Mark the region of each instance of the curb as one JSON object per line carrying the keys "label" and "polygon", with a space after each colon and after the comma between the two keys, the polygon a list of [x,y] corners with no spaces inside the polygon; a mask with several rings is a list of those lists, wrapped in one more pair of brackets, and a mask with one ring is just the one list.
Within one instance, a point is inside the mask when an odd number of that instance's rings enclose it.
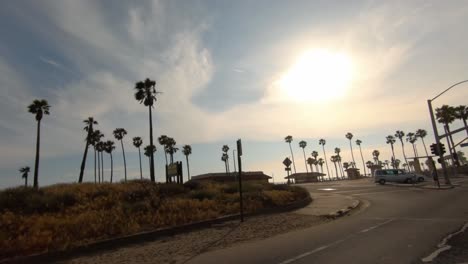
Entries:
{"label": "curb", "polygon": [[335,212],[325,215],[326,217],[331,218],[336,218],[341,217],[348,214],[349,213],[353,210],[357,208],[361,203],[360,200],[356,199],[354,199],[353,203],[349,206],[346,208],[338,210]]}
{"label": "curb", "polygon": [[[208,227],[228,221],[236,220],[240,218],[240,214],[234,214],[208,220],[186,224],[185,225],[142,232],[130,235],[107,239],[76,247],[66,250],[49,252],[26,256],[21,256],[0,260],[0,264],[25,263],[48,263],[65,260],[70,258],[95,253],[104,250],[109,250],[140,243],[155,241],[167,237],[190,231]],[[249,217],[263,215],[293,211],[306,206],[311,203],[313,199],[310,196],[304,199],[294,202],[283,207],[276,207],[263,209],[253,213],[244,214],[245,217]]]}

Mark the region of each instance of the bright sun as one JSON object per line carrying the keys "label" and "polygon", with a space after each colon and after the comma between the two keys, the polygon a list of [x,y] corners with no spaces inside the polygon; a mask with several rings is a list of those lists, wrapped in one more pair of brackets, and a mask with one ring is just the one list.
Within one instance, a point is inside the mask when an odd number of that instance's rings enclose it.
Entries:
{"label": "bright sun", "polygon": [[283,75],[279,81],[280,89],[292,100],[301,102],[320,101],[327,101],[342,96],[352,81],[353,67],[351,60],[346,54],[324,50],[312,50],[301,55],[287,72]]}

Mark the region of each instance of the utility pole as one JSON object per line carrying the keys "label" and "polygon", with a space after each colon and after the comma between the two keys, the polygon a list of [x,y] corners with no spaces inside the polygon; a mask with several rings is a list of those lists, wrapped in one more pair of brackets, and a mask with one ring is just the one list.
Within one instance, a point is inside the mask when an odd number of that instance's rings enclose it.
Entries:
{"label": "utility pole", "polygon": [[242,185],[242,178],[241,180],[242,170],[241,160],[242,152],[242,146],[241,139],[238,139],[237,142],[237,152],[239,171],[238,179],[239,187],[240,205],[240,210],[241,222],[245,221],[244,220],[243,207]]}

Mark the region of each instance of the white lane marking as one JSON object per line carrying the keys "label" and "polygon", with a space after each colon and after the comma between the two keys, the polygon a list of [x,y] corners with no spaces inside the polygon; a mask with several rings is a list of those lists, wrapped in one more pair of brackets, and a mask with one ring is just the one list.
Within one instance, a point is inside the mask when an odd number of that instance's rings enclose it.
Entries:
{"label": "white lane marking", "polygon": [[460,230],[454,233],[450,234],[446,237],[436,246],[439,248],[426,257],[421,260],[424,262],[431,262],[442,252],[450,249],[452,247],[449,245],[447,245],[448,240],[454,236],[461,233],[465,232],[468,227],[468,222],[463,225],[463,226]]}
{"label": "white lane marking", "polygon": [[355,236],[359,233],[367,232],[384,225],[390,222],[395,220],[395,217],[384,222],[366,229],[362,230],[358,233],[349,235],[347,238],[338,240],[331,243],[327,245],[322,246],[306,252],[289,259],[283,261],[278,264],[287,264],[295,262],[305,257],[313,254],[323,250],[327,248],[331,247],[343,242],[348,239]]}
{"label": "white lane marking", "polygon": [[359,233],[364,233],[372,230],[379,227],[391,222],[395,220],[393,217],[392,219],[390,219],[386,221],[371,227],[361,230]]}

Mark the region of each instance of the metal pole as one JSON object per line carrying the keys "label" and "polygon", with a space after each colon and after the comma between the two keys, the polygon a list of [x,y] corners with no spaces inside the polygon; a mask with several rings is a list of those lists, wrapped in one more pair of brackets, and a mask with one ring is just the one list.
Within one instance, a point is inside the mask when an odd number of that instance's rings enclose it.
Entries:
{"label": "metal pole", "polygon": [[236,172],[236,167],[235,154],[236,150],[233,150],[233,155],[234,169],[235,174]]}
{"label": "metal pole", "polygon": [[241,177],[242,173],[241,156],[242,154],[241,143],[240,138],[237,142],[237,146],[238,150],[237,149],[238,165],[239,166],[238,173],[239,192],[240,198],[240,206],[241,222],[245,221],[244,220],[243,207],[242,185],[242,181]]}
{"label": "metal pole", "polygon": [[441,163],[445,180],[446,185],[447,184],[451,184],[450,180],[448,175],[446,166],[442,151],[440,148],[440,139],[439,137],[433,110],[432,106],[432,102],[431,100],[427,100],[431,119],[431,121],[432,125],[435,139],[437,146],[439,154],[439,157],[442,162]]}

